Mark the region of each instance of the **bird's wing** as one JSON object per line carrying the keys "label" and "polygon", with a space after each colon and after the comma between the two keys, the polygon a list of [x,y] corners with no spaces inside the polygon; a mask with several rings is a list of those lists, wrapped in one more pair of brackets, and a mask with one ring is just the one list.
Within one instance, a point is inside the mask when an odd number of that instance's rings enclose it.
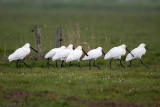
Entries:
{"label": "bird's wing", "polygon": [[[142,55],[143,55],[144,51],[143,49],[140,48],[136,48],[131,51],[132,54],[133,54],[133,56],[130,53],[127,55],[127,57],[126,57],[126,62],[127,60],[131,60],[135,58],[141,58]],[[133,57],[133,56],[135,56]]]}
{"label": "bird's wing", "polygon": [[95,49],[91,50],[87,53],[88,56],[85,55],[83,59],[81,60],[87,60],[91,58],[91,55]]}
{"label": "bird's wing", "polygon": [[118,58],[123,54],[123,52],[121,48],[119,47],[115,47],[111,49],[110,49],[108,53],[105,55],[105,59]]}
{"label": "bird's wing", "polygon": [[135,48],[133,51],[133,55],[138,56],[136,57],[144,55],[146,52],[145,48]]}
{"label": "bird's wing", "polygon": [[84,55],[86,56],[81,60],[93,59],[96,58],[100,58],[98,57],[102,56],[102,52],[101,51],[97,49],[94,49],[92,50],[87,53],[88,55],[89,56]]}
{"label": "bird's wing", "polygon": [[74,56],[73,52],[70,52],[66,60],[66,62],[69,62],[73,60]]}
{"label": "bird's wing", "polygon": [[59,57],[64,58],[64,57],[68,57],[69,54],[69,50],[67,49],[63,51],[62,50],[59,54],[58,53]]}
{"label": "bird's wing", "polygon": [[[138,48],[133,49],[131,52],[133,55],[137,55],[135,54],[140,52]],[[129,54],[131,55],[130,52]]]}
{"label": "bird's wing", "polygon": [[74,56],[74,60],[77,60],[81,58],[83,52],[81,51],[83,50],[74,50],[74,54],[73,52]]}
{"label": "bird's wing", "polygon": [[126,58],[126,62],[127,61],[134,59],[134,57],[129,53]]}
{"label": "bird's wing", "polygon": [[102,52],[100,50],[96,49],[93,51],[92,52],[90,55],[92,58],[98,58],[102,56]]}
{"label": "bird's wing", "polygon": [[45,56],[45,58],[52,58],[55,54],[56,50],[55,52],[56,49],[53,49],[49,51]]}
{"label": "bird's wing", "polygon": [[57,52],[56,53],[54,57],[52,58],[53,62],[55,60],[61,60],[59,59],[63,60],[62,59],[64,60],[64,58],[67,58],[69,54],[69,50],[67,49],[62,49]]}
{"label": "bird's wing", "polygon": [[90,50],[87,54],[89,56],[93,53],[95,53],[93,52],[97,49],[92,49],[94,50]]}
{"label": "bird's wing", "polygon": [[21,48],[20,48],[18,49],[14,52],[14,53],[10,55],[8,59],[11,60],[23,59],[25,56],[29,54],[25,49]]}

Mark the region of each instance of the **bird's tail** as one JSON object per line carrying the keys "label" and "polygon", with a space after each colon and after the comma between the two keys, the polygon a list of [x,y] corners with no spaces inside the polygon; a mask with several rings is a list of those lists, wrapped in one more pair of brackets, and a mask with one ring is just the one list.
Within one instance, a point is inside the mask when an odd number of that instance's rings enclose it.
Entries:
{"label": "bird's tail", "polygon": [[49,52],[45,55],[46,60],[48,58],[49,58],[53,57],[55,54],[55,52],[53,51],[51,51]]}
{"label": "bird's tail", "polygon": [[13,54],[11,54],[8,58],[9,61],[11,62],[13,59]]}
{"label": "bird's tail", "polygon": [[82,60],[88,60],[88,56],[87,58],[86,54]]}
{"label": "bird's tail", "polygon": [[53,56],[52,61],[56,61],[57,60],[56,56]]}
{"label": "bird's tail", "polygon": [[104,57],[105,61],[107,59],[110,59],[110,55],[108,54],[107,53]]}
{"label": "bird's tail", "polygon": [[130,60],[132,60],[132,58],[133,58],[131,54],[129,53],[126,58],[126,62]]}
{"label": "bird's tail", "polygon": [[47,54],[45,56],[46,59],[49,58]]}
{"label": "bird's tail", "polygon": [[71,60],[71,58],[69,56],[66,60],[66,62],[70,62]]}

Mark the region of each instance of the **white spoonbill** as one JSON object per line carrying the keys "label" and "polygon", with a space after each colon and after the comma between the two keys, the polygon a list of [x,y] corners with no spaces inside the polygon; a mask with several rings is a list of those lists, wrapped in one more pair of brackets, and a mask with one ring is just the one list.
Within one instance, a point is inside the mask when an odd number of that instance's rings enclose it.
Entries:
{"label": "white spoonbill", "polygon": [[[101,68],[95,64],[95,60],[98,58],[102,56],[102,52],[105,55],[105,53],[103,52],[102,47],[98,47],[98,48],[91,50],[87,53],[87,55],[84,56],[84,58],[82,60],[91,60],[89,61],[89,66],[91,70],[91,61],[92,61],[92,59],[94,59],[94,63],[93,63],[93,66],[97,67],[98,69],[101,69]],[[87,55],[89,55],[87,56]]]}
{"label": "white spoonbill", "polygon": [[[147,49],[153,53],[146,45],[146,44],[143,43],[141,44],[136,48],[131,51],[131,54],[129,53],[126,58],[126,62],[129,61],[130,61],[130,68],[131,66],[132,60],[138,58],[136,59],[140,59],[141,64],[145,66],[146,68],[150,68],[144,64],[141,59],[142,55],[144,55],[146,53],[146,49]],[[132,53],[134,56],[134,57],[131,55]]]}
{"label": "white spoonbill", "polygon": [[32,68],[30,66],[25,63],[24,58],[26,56],[30,53],[30,48],[34,50],[34,51],[38,53],[38,51],[37,51],[33,48],[31,47],[29,43],[26,43],[23,47],[19,48],[12,54],[8,57],[8,58],[10,62],[16,60],[17,60],[16,65],[16,67],[18,67],[18,63],[21,59],[25,65],[29,68]]}
{"label": "white spoonbill", "polygon": [[121,62],[121,56],[124,56],[126,53],[126,49],[130,54],[130,52],[127,48],[125,44],[123,44],[117,47],[114,47],[111,49],[109,51],[105,56],[104,59],[106,60],[107,59],[111,59],[110,64],[110,70],[111,68],[111,64],[113,59],[120,59],[120,64],[121,64],[123,68],[125,68],[123,64]]}
{"label": "white spoonbill", "polygon": [[84,50],[83,50],[82,46],[78,46],[75,50],[72,51],[74,52],[70,52],[70,54],[68,56],[66,60],[66,62],[69,62],[69,68],[70,66],[71,61],[73,61],[77,60],[78,62],[78,66],[81,68],[79,61],[80,62],[81,55],[82,57],[83,52],[88,56]]}
{"label": "white spoonbill", "polygon": [[56,56],[53,56],[52,61],[59,60],[63,61],[62,62],[61,65],[61,69],[63,66],[64,68],[63,63],[67,58],[69,54],[69,53],[73,51],[73,45],[71,44],[65,49],[61,50],[54,55]]}
{"label": "white spoonbill", "polygon": [[[57,52],[61,51],[62,50],[67,48],[64,46],[59,47],[61,48],[54,48],[48,52],[45,56],[45,57],[48,61],[48,70],[49,68],[49,59],[52,58],[53,58],[53,57],[56,53]],[[58,69],[57,63],[57,59],[56,62],[56,66]]]}

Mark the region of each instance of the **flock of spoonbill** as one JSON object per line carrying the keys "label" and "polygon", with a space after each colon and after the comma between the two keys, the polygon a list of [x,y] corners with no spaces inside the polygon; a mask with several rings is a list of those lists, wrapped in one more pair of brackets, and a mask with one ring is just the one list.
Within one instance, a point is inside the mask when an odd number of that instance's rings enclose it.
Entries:
{"label": "flock of spoonbill", "polygon": [[[55,48],[49,51],[45,56],[46,59],[48,59],[48,70],[49,68],[49,59],[52,59],[54,55],[55,57],[55,54],[61,52],[59,51],[63,50],[67,48],[64,46],[59,47],[61,48]],[[56,62],[56,66],[58,69],[57,63],[57,59]]]}
{"label": "flock of spoonbill", "polygon": [[52,61],[61,60],[62,61],[61,66],[61,68],[64,67],[63,64],[65,60],[66,60],[69,55],[69,54],[73,52],[73,48],[74,48],[72,44],[70,44],[66,49],[60,50],[57,54],[56,52],[55,56],[52,57]]}
{"label": "flock of spoonbill", "polygon": [[[129,61],[130,61],[130,68],[133,59],[139,59],[142,65],[143,65],[147,68],[150,68],[144,64],[141,59],[142,55],[143,55],[146,53],[146,49],[147,49],[153,53],[144,43],[143,43],[138,46],[138,47],[134,49],[130,52],[125,44],[119,45],[121,46],[113,47],[112,50],[111,48],[107,54],[105,54],[102,48],[103,47],[99,47],[95,49],[90,50],[87,54],[82,47],[83,46],[78,46],[78,47],[74,49],[74,47],[71,43],[68,47],[62,46],[59,48],[55,48],[49,51],[45,56],[45,57],[48,61],[48,70],[49,68],[49,59],[52,59],[52,61],[56,61],[56,66],[58,69],[57,62],[59,59],[61,62],[61,68],[65,66],[63,65],[64,61],[69,63],[69,68],[72,61],[77,61],[78,63],[78,65],[81,69],[80,62],[80,58],[82,57],[83,53],[85,54],[84,58],[81,59],[84,60],[89,60],[89,67],[91,70],[91,63],[92,59],[94,60],[93,65],[94,66],[101,70],[101,68],[97,65],[95,63],[96,60],[102,56],[102,54],[104,55],[104,59],[110,59],[110,70],[111,68],[111,64],[113,59],[119,59],[120,63],[123,68],[125,68],[121,61],[121,57],[125,55],[127,50],[129,53],[126,58],[126,62]],[[31,68],[30,66],[25,63],[24,58],[25,57],[30,53],[30,48],[34,50],[34,51],[38,53],[35,49],[31,47],[29,43],[26,43],[24,46],[18,49],[12,54],[8,57],[9,61],[13,61],[16,60],[16,67],[18,67],[18,62],[21,61],[29,68]]]}

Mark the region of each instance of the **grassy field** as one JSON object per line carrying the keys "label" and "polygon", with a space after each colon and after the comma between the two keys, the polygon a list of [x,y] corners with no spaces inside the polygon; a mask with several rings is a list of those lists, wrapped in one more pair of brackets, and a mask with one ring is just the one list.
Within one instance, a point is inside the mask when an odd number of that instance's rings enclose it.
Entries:
{"label": "grassy field", "polygon": [[[71,0],[66,1],[64,0],[59,1],[51,0],[43,1],[45,0],[33,1],[23,0],[23,3],[19,0],[0,0],[0,106],[52,106],[121,106],[160,106],[160,49],[159,51],[160,43],[160,2],[157,0],[152,1],[150,0],[143,1],[143,0],[132,2],[122,2],[128,0],[121,0],[121,2],[114,1],[80,0],[75,1]],[[128,66],[130,64],[124,61],[125,56],[121,59],[123,59],[122,63],[126,66],[126,70],[122,68],[117,60],[113,61],[111,71],[109,68],[109,60],[106,61],[101,58],[96,62],[103,70],[99,70],[93,66],[91,71],[88,66],[88,61],[81,61],[81,69],[78,67],[76,62],[72,62],[72,67],[69,69],[68,67],[60,69],[55,67],[55,62],[51,62],[49,71],[48,71],[46,61],[36,61],[37,56],[33,51],[25,58],[26,62],[34,69],[31,70],[27,68],[23,64],[19,64],[19,68],[15,68],[15,62],[10,63],[7,58],[17,48],[22,46],[27,42],[36,48],[36,45],[34,35],[31,31],[34,25],[38,25],[40,29],[41,33],[42,46],[44,53],[46,53],[55,46],[55,28],[62,28],[62,39],[63,37],[62,45],[68,46],[71,42],[75,46],[82,45],[86,51],[101,46],[106,54],[111,47],[126,44],[129,49],[131,50],[136,47],[141,43],[145,43],[150,49],[154,51],[154,55],[148,51],[142,58],[143,62],[151,68],[147,69],[142,65],[141,65],[139,60],[134,60],[131,70]],[[66,62],[64,66],[69,66]],[[60,62],[58,62],[59,66],[60,68]]]}

